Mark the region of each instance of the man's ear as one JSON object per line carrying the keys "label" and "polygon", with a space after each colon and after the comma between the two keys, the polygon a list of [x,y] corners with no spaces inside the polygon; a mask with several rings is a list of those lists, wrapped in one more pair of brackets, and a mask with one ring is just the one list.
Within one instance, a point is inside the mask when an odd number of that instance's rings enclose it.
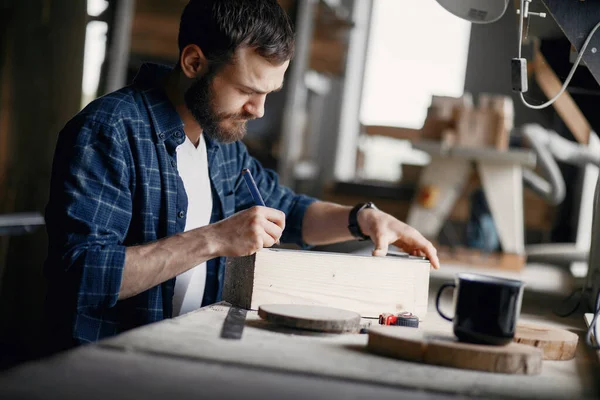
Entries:
{"label": "man's ear", "polygon": [[196,44],[190,44],[185,46],[181,53],[180,58],[180,62],[181,68],[184,74],[189,78],[195,78],[202,75],[208,71],[208,62],[201,49]]}

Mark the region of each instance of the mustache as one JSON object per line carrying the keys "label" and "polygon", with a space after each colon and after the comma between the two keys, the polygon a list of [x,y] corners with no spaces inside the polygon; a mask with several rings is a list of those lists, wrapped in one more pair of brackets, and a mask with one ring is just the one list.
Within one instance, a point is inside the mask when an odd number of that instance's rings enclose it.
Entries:
{"label": "mustache", "polygon": [[248,120],[252,120],[256,119],[256,117],[250,113],[246,112],[240,112],[238,113],[218,113],[217,116],[219,120],[232,119],[240,120],[241,119]]}

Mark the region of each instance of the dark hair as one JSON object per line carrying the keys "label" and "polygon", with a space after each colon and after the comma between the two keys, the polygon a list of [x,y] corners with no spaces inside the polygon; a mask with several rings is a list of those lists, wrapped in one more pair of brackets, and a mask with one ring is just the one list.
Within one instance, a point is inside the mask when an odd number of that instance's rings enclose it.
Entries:
{"label": "dark hair", "polygon": [[288,15],[275,0],[190,0],[182,13],[178,41],[180,54],[185,47],[190,44],[195,44],[200,47],[209,62],[219,65],[225,64],[231,61],[236,49],[241,46],[255,48],[258,54],[272,62],[279,64],[292,58],[294,51],[294,33]]}

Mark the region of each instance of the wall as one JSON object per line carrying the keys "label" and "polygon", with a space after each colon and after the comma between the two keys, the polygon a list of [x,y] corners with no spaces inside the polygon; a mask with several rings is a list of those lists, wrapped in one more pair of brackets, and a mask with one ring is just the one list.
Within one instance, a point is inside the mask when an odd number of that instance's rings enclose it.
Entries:
{"label": "wall", "polygon": [[[4,42],[0,49],[0,79],[2,91],[0,143],[5,150],[0,167],[0,209],[0,213],[44,211],[48,195],[52,157],[58,132],[79,109],[80,104],[86,19],[86,2],[66,0],[11,1],[2,11],[6,20]],[[42,267],[46,255],[47,239],[43,228],[33,234],[2,239],[5,246],[0,246],[0,360],[7,355],[5,345],[20,358],[32,350],[40,327],[44,294]]]}

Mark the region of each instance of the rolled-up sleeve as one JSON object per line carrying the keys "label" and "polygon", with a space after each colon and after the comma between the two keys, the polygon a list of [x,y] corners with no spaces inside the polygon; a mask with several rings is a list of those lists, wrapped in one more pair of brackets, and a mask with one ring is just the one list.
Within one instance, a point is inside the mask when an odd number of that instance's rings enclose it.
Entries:
{"label": "rolled-up sleeve", "polygon": [[[280,241],[287,243],[294,243],[303,248],[309,248],[310,246],[302,240],[302,222],[307,208],[318,199],[309,196],[297,194],[289,188],[279,184],[279,180],[275,171],[263,167],[259,161],[249,155],[245,146],[240,142],[238,142],[238,153],[241,161],[242,169],[247,168],[251,171],[260,192],[267,206],[281,210],[286,214],[286,226]],[[236,212],[253,206],[254,202],[250,192],[245,184],[240,174],[236,187]]]}
{"label": "rolled-up sleeve", "polygon": [[59,137],[52,172],[50,196],[46,211],[46,222],[49,241],[49,255],[45,268],[46,274],[52,279],[63,280],[77,297],[77,309],[113,307],[117,302],[122,279],[126,249],[123,244],[131,221],[132,203],[130,189],[130,174],[123,150],[122,140],[117,129],[92,121],[80,122],[73,120],[65,127]]}

